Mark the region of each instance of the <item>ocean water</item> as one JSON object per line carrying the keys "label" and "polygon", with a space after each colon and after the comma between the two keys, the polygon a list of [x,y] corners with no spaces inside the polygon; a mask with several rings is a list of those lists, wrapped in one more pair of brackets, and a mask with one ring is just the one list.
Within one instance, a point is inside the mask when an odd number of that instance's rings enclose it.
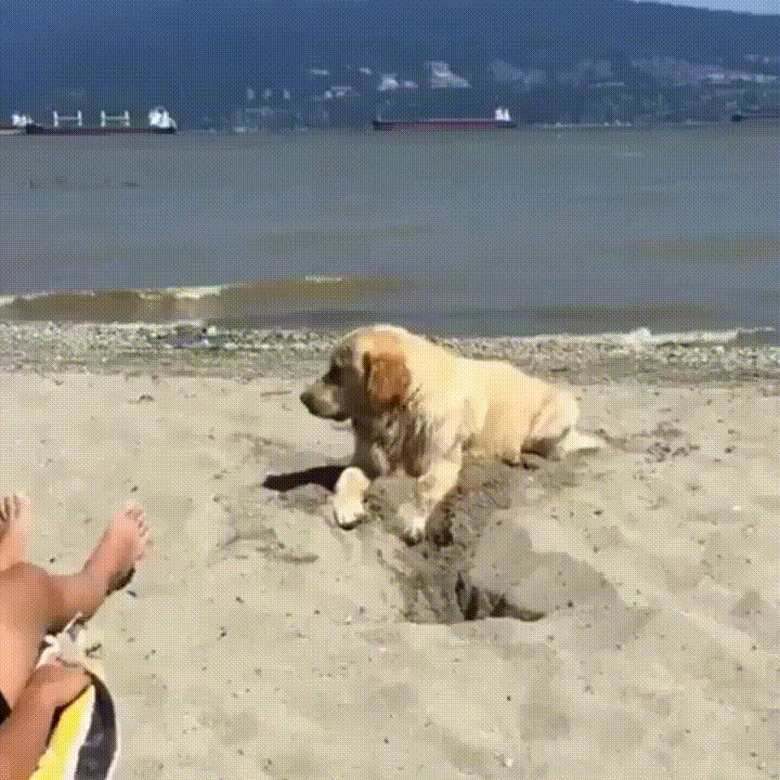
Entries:
{"label": "ocean water", "polygon": [[[429,133],[326,132],[322,133],[108,137],[1,137],[0,145],[0,317],[123,320],[194,316],[245,324],[298,324],[327,327],[380,318],[447,335],[528,335],[553,332],[583,333],[648,327],[653,330],[777,328],[780,297],[780,136],[773,128],[671,127],[655,129],[524,129],[516,131]],[[14,296],[43,292],[56,294],[22,301]],[[167,289],[167,293],[140,295],[128,291]],[[86,296],[74,293],[107,290],[109,294]]]}

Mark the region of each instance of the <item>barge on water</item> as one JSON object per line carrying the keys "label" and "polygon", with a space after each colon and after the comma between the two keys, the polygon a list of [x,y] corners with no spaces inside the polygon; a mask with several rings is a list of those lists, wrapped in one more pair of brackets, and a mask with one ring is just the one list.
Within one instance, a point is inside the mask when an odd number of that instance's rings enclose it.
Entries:
{"label": "barge on water", "polygon": [[[116,116],[110,116],[101,110],[101,120],[100,125],[92,126],[84,126],[82,122],[82,115],[81,110],[72,116],[62,116],[53,111],[53,124],[49,126],[40,125],[26,117],[21,117],[24,121],[19,123],[21,131],[29,135],[93,135],[146,133],[157,134],[171,134],[176,132],[177,124],[163,107],[155,107],[149,111],[147,126],[131,126],[128,111]],[[63,120],[68,124],[62,124]]]}
{"label": "barge on water", "polygon": [[426,130],[430,131],[449,130],[453,131],[468,130],[512,129],[518,125],[511,117],[507,109],[497,108],[493,117],[439,118],[429,118],[404,120],[400,119],[396,120],[377,118],[373,120],[374,130],[390,130],[409,131]]}
{"label": "barge on water", "polygon": [[750,126],[757,125],[763,125],[776,127],[780,126],[780,109],[775,107],[763,108],[741,111],[732,114],[730,118],[732,123],[743,123]]}

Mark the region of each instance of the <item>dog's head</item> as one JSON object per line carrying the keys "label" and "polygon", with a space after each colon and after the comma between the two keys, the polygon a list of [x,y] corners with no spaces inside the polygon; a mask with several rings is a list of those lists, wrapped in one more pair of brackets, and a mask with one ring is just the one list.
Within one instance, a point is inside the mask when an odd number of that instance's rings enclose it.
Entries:
{"label": "dog's head", "polygon": [[325,375],[307,388],[301,395],[301,401],[312,414],[320,417],[342,421],[347,419],[371,417],[402,404],[409,388],[411,378],[404,352],[401,329],[375,326],[356,330],[346,336],[332,353],[329,368]]}

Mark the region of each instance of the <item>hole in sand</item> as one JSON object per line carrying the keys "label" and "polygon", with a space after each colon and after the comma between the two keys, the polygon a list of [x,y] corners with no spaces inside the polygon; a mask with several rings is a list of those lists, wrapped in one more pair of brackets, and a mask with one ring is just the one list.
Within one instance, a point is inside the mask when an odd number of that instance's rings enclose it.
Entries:
{"label": "hole in sand", "polygon": [[[410,547],[399,538],[402,529],[396,513],[396,507],[414,498],[415,481],[404,475],[380,478],[373,483],[366,498],[366,521],[348,534],[367,550],[365,557],[383,568],[384,574],[403,594],[403,615],[412,622],[443,623],[478,620],[488,617],[509,617],[524,621],[537,621],[557,606],[551,599],[544,599],[544,609],[517,600],[517,579],[528,574],[528,561],[535,560],[527,532],[511,519],[525,503],[525,491],[532,477],[528,470],[493,461],[467,456],[456,486],[434,511],[428,523],[426,539]],[[285,504],[309,513],[332,492],[343,467],[328,465],[269,476],[262,483],[263,487],[281,493]],[[534,484],[552,492],[575,482],[573,463],[548,461],[533,472]],[[489,577],[472,577],[475,560],[491,558],[495,559]]]}

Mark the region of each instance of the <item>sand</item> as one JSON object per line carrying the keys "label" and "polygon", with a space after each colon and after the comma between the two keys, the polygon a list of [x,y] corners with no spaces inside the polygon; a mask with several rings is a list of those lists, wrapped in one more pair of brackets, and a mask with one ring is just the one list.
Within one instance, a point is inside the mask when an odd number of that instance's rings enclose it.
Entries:
{"label": "sand", "polygon": [[571,385],[583,403],[582,427],[609,442],[600,453],[517,471],[469,462],[459,489],[434,519],[429,541],[410,549],[392,533],[392,499],[405,485],[389,481],[374,491],[371,520],[351,531],[334,528],[323,518],[329,483],[351,451],[349,428],[310,417],[297,399],[307,377],[319,373],[325,352],[262,354],[263,372],[250,372],[254,354],[219,354],[187,371],[136,354],[124,364],[112,361],[70,359],[54,365],[36,358],[35,342],[3,348],[0,488],[29,492],[36,512],[30,557],[58,573],[78,567],[114,508],[130,497],[146,506],[155,544],[127,589],[114,595],[93,621],[118,709],[123,741],[118,779],[373,778],[665,778],[721,780],[780,777],[780,591],[777,574],[780,507],[780,368],[772,351],[760,370],[690,374],[682,380],[647,369],[634,376],[603,366],[599,372],[555,371],[559,382]]}

